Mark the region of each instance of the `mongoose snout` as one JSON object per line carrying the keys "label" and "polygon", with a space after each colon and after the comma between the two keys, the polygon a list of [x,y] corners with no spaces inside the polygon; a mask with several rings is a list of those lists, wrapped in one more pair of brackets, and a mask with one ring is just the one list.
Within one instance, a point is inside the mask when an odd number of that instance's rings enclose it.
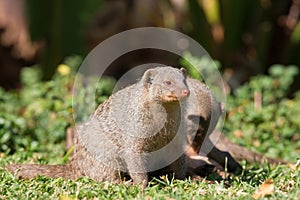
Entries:
{"label": "mongoose snout", "polygon": [[183,89],[177,89],[177,91],[171,91],[166,94],[166,96],[165,100],[168,101],[178,101],[184,98],[187,98],[188,97],[190,93],[189,89],[185,88]]}
{"label": "mongoose snout", "polygon": [[181,92],[182,96],[187,97],[189,96],[190,92],[188,89],[183,89]]}

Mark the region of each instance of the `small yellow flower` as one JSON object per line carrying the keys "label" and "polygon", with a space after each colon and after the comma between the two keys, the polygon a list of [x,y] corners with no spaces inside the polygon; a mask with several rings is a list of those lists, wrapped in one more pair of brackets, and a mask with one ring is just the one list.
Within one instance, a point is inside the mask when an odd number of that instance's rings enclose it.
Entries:
{"label": "small yellow flower", "polygon": [[60,64],[57,69],[59,73],[60,74],[64,76],[70,74],[71,70],[71,69],[68,65],[64,64]]}

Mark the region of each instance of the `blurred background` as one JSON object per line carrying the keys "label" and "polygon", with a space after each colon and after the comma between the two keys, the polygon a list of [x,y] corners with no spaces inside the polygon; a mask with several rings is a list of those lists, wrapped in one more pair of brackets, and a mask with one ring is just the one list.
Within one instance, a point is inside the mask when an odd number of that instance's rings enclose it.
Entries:
{"label": "blurred background", "polygon": [[[88,0],[84,1],[76,0],[0,0],[0,86],[9,89],[20,88],[20,71],[23,67],[38,64],[41,69],[43,80],[51,79],[58,65],[66,56],[79,55],[83,57],[95,46],[107,38],[122,31],[138,27],[151,26],[164,27],[177,30],[190,36],[200,43],[209,53],[213,59],[220,61],[223,74],[225,79],[231,88],[236,88],[253,76],[259,74],[267,74],[269,68],[272,64],[295,65],[300,66],[300,24],[299,20],[300,6],[300,0],[212,0]],[[177,61],[172,60],[172,55],[166,56],[167,52],[146,50],[116,61],[113,65],[123,66],[124,71],[135,63],[159,61],[166,64],[178,65]],[[106,73],[117,78],[123,70],[111,70]],[[292,86],[293,90],[299,89],[297,81]],[[143,62],[138,59],[142,53],[143,54]]]}

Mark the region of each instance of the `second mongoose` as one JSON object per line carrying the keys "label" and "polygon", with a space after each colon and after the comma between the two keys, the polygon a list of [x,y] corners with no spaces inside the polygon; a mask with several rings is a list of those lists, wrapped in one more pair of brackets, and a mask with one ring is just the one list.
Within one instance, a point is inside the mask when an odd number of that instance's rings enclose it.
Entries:
{"label": "second mongoose", "polygon": [[219,118],[223,111],[221,103],[217,102],[212,92],[205,84],[194,79],[188,78],[187,80],[187,84],[191,92],[188,102],[187,111],[187,118],[189,126],[188,132],[192,132],[187,135],[193,139],[190,141],[191,147],[185,152],[190,158],[199,155],[200,151],[211,161],[215,162],[223,168],[228,170],[228,172],[232,172],[238,174],[242,172],[242,167],[237,161],[245,160],[251,163],[256,162],[262,162],[266,159],[271,164],[287,164],[283,160],[267,157],[259,153],[249,150],[246,148],[232,142],[222,135],[220,131],[215,128]]}
{"label": "second mongoose", "polygon": [[211,142],[210,135],[214,130],[223,111],[222,110],[221,105],[215,98],[211,90],[203,83],[195,79],[189,78],[187,80],[187,84],[191,92],[190,96],[188,100],[187,113],[188,129],[190,140],[191,148],[188,149],[186,153],[190,156],[194,156],[199,155],[200,151],[205,154],[207,158],[211,159],[216,162],[224,168],[226,167],[229,172],[233,172],[237,173],[241,172],[242,168],[229,153],[225,151],[221,151],[216,145],[216,141]]}

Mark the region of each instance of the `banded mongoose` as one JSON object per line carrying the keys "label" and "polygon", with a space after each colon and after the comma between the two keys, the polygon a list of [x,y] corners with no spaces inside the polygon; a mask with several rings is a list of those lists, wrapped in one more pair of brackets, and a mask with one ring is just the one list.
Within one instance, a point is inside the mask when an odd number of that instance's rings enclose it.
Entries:
{"label": "banded mongoose", "polygon": [[[82,176],[86,176],[97,181],[107,181],[118,183],[123,180],[123,175],[127,172],[135,184],[141,184],[145,187],[148,182],[148,172],[163,167],[168,166],[170,172],[174,173],[176,178],[183,179],[186,174],[186,160],[184,152],[186,145],[186,129],[184,117],[185,115],[185,104],[190,92],[186,84],[186,74],[184,69],[180,70],[172,67],[157,67],[146,71],[142,77],[138,82],[119,91],[110,96],[108,100],[101,104],[87,122],[76,129],[74,140],[75,148],[70,163],[66,165],[9,165],[8,169],[13,172],[17,172],[18,176],[29,178],[34,177],[38,174],[50,177],[63,177],[72,179],[76,179]],[[159,157],[153,159],[150,153],[159,151],[172,142],[173,142],[172,146],[168,149],[158,154],[154,154]],[[177,151],[179,156],[174,156]],[[172,162],[168,163],[171,157]]]}

